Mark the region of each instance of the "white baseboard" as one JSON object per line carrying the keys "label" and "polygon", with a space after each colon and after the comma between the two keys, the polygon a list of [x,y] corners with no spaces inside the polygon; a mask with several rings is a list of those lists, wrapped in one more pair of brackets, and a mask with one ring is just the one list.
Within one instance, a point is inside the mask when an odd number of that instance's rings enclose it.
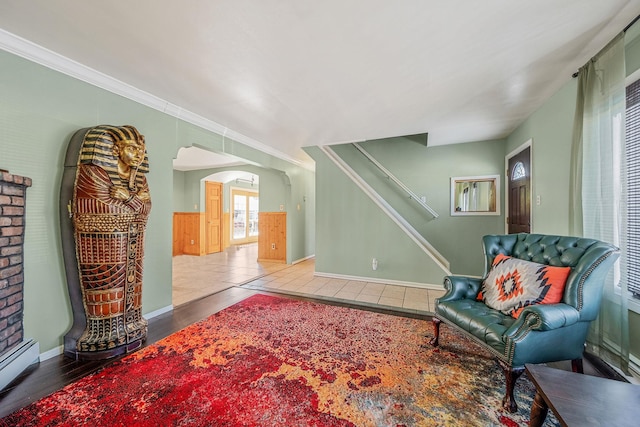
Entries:
{"label": "white baseboard", "polygon": [[158,316],[165,313],[172,311],[174,308],[173,304],[159,309],[143,315],[144,318],[148,320]]}
{"label": "white baseboard", "polygon": [[41,362],[58,356],[62,354],[63,354],[64,348],[64,347],[65,346],[61,345],[45,352],[40,354],[40,360]]}
{"label": "white baseboard", "polygon": [[292,264],[293,265],[300,263],[307,260],[315,257],[315,254],[313,254],[306,257],[293,261]]}
{"label": "white baseboard", "polygon": [[320,272],[316,271],[315,276],[346,280],[361,281],[376,283],[386,284],[410,287],[428,289],[439,290],[443,290],[444,288],[442,284],[438,285],[434,284],[402,281],[386,279],[367,277],[354,276],[330,273]]}

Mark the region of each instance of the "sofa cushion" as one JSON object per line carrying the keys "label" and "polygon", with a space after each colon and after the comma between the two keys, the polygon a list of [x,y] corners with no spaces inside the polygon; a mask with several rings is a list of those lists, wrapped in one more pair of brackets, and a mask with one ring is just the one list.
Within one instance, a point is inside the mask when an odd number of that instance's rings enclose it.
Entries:
{"label": "sofa cushion", "polygon": [[478,298],[488,306],[512,317],[517,318],[524,307],[536,304],[551,304],[561,302],[567,278],[571,270],[571,267],[555,267],[514,258],[499,253],[493,261],[492,267],[482,285]]}
{"label": "sofa cushion", "polygon": [[461,299],[463,300],[445,301],[438,301],[436,309],[437,316],[471,334],[481,341],[492,347],[500,354],[504,353],[505,344],[503,336],[505,332],[515,321],[512,317],[504,314],[496,310],[491,309],[482,302],[469,299]]}

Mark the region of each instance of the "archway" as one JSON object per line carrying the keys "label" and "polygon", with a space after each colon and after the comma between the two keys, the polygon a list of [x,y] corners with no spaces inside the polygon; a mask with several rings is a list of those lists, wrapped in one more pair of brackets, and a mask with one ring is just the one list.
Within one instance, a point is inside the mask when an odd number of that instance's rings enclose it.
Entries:
{"label": "archway", "polygon": [[[287,181],[282,178],[283,172],[258,166],[240,159],[223,155],[216,155],[226,162],[194,169],[182,166],[182,170],[174,169],[174,242],[181,243],[188,251],[174,251],[173,264],[173,302],[174,306],[202,297],[226,288],[239,285],[276,269],[284,268],[286,264],[272,265],[268,263],[258,263],[257,245],[253,242],[257,239],[258,211],[256,204],[269,210],[283,206],[286,200]],[[219,203],[221,208],[220,227],[221,245],[217,253],[209,253],[207,242],[209,225],[207,188],[215,181],[221,188]],[[183,230],[175,217],[192,218],[184,222],[191,224],[192,230]],[[210,152],[200,149],[186,151],[197,153],[199,161]],[[263,204],[262,195],[263,176],[267,187],[265,191],[266,198]],[[245,209],[240,208],[239,203],[242,198],[245,202]],[[240,238],[240,228],[245,230],[244,238]],[[177,238],[175,234],[182,234],[182,238]]]}

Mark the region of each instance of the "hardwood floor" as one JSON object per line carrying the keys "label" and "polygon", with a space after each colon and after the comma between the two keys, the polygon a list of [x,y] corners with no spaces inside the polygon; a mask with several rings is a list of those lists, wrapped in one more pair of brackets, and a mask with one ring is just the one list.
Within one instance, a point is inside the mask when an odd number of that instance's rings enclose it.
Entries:
{"label": "hardwood floor", "polygon": [[[107,361],[74,361],[61,355],[30,367],[4,389],[0,393],[0,418],[4,417],[15,411],[52,393],[77,380],[100,369],[118,359],[114,358]],[[147,339],[144,345],[147,346],[189,325],[259,292],[254,290],[233,287],[208,297],[193,301],[178,307],[172,311],[150,319]]]}
{"label": "hardwood floor", "polygon": [[[81,378],[97,371],[119,358],[115,358],[107,361],[74,361],[61,355],[33,365],[0,392],[0,419],[19,409],[48,395]],[[265,291],[240,287],[233,287],[206,297],[178,306],[172,311],[150,319],[147,339],[144,346],[148,346],[169,335],[249,297],[258,293],[302,300],[311,300],[321,303],[361,309],[414,318],[426,318],[424,313],[411,313],[380,307],[367,307],[346,302],[319,300],[303,296],[276,294]],[[598,371],[589,360],[585,359],[585,373],[602,376],[609,376]],[[553,364],[555,368],[570,370],[570,362]]]}

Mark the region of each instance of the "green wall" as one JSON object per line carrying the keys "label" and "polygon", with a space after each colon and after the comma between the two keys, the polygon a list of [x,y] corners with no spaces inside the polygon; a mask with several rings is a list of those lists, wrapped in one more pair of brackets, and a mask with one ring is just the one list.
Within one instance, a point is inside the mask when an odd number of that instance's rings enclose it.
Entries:
{"label": "green wall", "polygon": [[173,211],[176,212],[184,212],[188,211],[186,207],[185,198],[185,172],[173,170]]}
{"label": "green wall", "polygon": [[[392,138],[367,142],[361,144],[369,153],[417,195],[426,197],[428,204],[440,215],[435,219],[416,204],[410,203],[402,208],[406,196],[395,187],[387,184],[388,180],[371,168],[371,163],[349,145],[331,147],[361,175],[429,241],[450,263],[450,270],[456,274],[482,275],[484,268],[481,240],[482,235],[504,232],[504,215],[492,216],[450,216],[450,177],[501,174],[504,163],[505,140],[488,141],[428,148],[405,138]],[[317,210],[316,233],[317,242],[316,259],[316,271],[326,273],[377,279],[387,279],[440,286],[444,275],[441,269],[435,267],[427,255],[405,236],[391,220],[317,148],[306,148],[307,152],[316,160]],[[379,268],[375,271],[370,267],[373,257],[379,259]]]}
{"label": "green wall", "polygon": [[[511,152],[530,139],[532,140],[531,155],[532,182],[531,187],[533,198],[531,232],[538,233],[565,235],[569,233],[569,172],[571,145],[577,88],[577,79],[572,79],[535,112],[507,138],[506,154]],[[540,205],[535,204],[536,196],[540,196]]]}
{"label": "green wall", "polygon": [[[360,153],[352,151],[356,159],[371,171],[370,175],[376,175],[378,183],[375,187],[380,193],[386,199],[450,262],[450,270],[455,274],[482,275],[484,267],[484,259],[481,246],[481,237],[486,234],[502,233],[504,229],[504,210],[501,205],[500,215],[476,216],[451,216],[450,211],[451,198],[450,193],[451,177],[487,175],[501,175],[501,197],[504,190],[502,171],[504,162],[504,140],[482,141],[444,146],[426,147],[406,138],[399,137],[365,142],[360,145],[379,162],[417,195],[426,197],[427,203],[440,215],[435,219],[412,201],[364,158]],[[352,156],[352,165],[357,162]],[[375,181],[372,176],[370,183]],[[435,283],[441,283],[441,278]]]}
{"label": "green wall", "polygon": [[[259,208],[261,212],[274,212],[280,210],[280,205],[286,205],[289,198],[289,180],[288,176],[280,171],[258,167],[251,165],[240,165],[229,167],[205,169],[193,171],[185,172],[185,199],[186,207],[190,207],[192,211],[195,204],[197,204],[200,211],[204,211],[204,187],[201,180],[212,174],[219,172],[235,170],[249,172],[259,176],[260,207]],[[229,183],[232,187],[252,189],[249,185],[241,183]],[[228,185],[225,185],[227,191],[225,191],[225,202],[226,212],[229,212],[228,193]]]}
{"label": "green wall", "polygon": [[[198,204],[198,210],[204,210],[204,194],[202,179],[217,172],[236,170],[246,171],[259,176],[260,212],[279,212],[281,204],[287,213],[287,262],[292,263],[312,256],[315,252],[315,203],[315,173],[302,168],[288,168],[286,172],[282,170],[251,165],[239,165],[227,167],[184,172],[183,211],[193,211],[194,206]],[[225,212],[229,210],[228,199],[229,183],[225,187]],[[233,187],[243,187],[243,185],[232,183]],[[246,184],[245,188],[252,188]]]}
{"label": "green wall", "polygon": [[[288,177],[287,210],[305,193],[313,197],[314,173],[305,169],[199,127],[6,52],[0,50],[0,167],[14,174],[33,178],[33,186],[27,190],[24,272],[25,276],[24,307],[25,336],[39,341],[42,353],[58,348],[72,323],[72,317],[61,250],[58,211],[58,202],[63,161],[69,139],[78,129],[103,124],[133,124],[145,136],[151,168],[148,178],[153,206],[146,232],[143,297],[143,313],[148,314],[171,306],[171,279],[172,211],[186,203],[180,190],[185,188],[183,173],[173,171],[172,162],[180,147],[194,145],[217,152],[231,154],[268,169],[279,170]],[[302,246],[296,234],[313,232],[308,223],[314,219],[312,213],[295,211],[290,216],[291,241],[288,249],[293,260],[312,255],[315,243],[313,235],[304,237]]]}
{"label": "green wall", "polygon": [[[423,148],[398,138],[374,141],[362,144],[381,163],[416,193],[427,198],[427,203],[441,215],[433,220],[426,214],[416,228],[451,262],[451,269],[454,274],[482,274],[482,259],[479,240],[482,234],[504,232],[504,205],[500,218],[443,218],[448,213],[448,180],[451,176],[468,175],[500,174],[502,178],[502,198],[504,202],[504,162],[506,156],[531,140],[532,166],[532,192],[534,201],[540,196],[540,203],[532,205],[532,232],[564,235],[569,234],[569,169],[577,84],[577,80],[567,76],[567,82],[503,141],[467,144],[452,146]],[[306,149],[317,162],[317,202],[318,208],[316,269],[320,271],[379,278],[384,276],[370,269],[370,257],[383,253],[390,258],[392,272],[387,276],[423,283],[439,283],[437,277],[429,277],[419,266],[402,264],[408,250],[412,257],[416,248],[400,246],[394,233],[388,233],[395,225],[380,218],[378,210],[340,171],[330,165],[323,153],[316,149]],[[640,68],[640,24],[627,31],[626,55],[627,75],[637,73]],[[631,337],[637,336],[640,331],[640,313],[631,312],[629,317]],[[353,154],[348,147],[334,147],[341,156],[353,163]],[[640,343],[631,339],[631,354],[640,360]],[[414,224],[419,216],[409,210],[406,215]],[[350,266],[344,258],[354,261]],[[391,193],[383,187],[381,193]],[[363,256],[356,255],[362,250]]]}
{"label": "green wall", "polygon": [[[541,204],[533,206],[532,215],[532,232],[552,234],[569,234],[569,175],[573,125],[577,92],[577,79],[568,78],[566,84],[507,137],[507,154],[527,140],[532,138],[532,194],[541,198]],[[635,73],[640,67],[640,26],[636,25],[626,32],[625,42],[627,75]],[[630,354],[640,361],[640,341],[632,339],[640,335],[640,316],[637,312],[629,312]],[[609,310],[612,302],[603,300],[603,310]],[[610,335],[615,336],[618,331],[611,331]],[[636,311],[640,305],[634,304]]]}
{"label": "green wall", "polygon": [[[577,79],[567,76],[567,83],[508,136],[505,155],[532,138],[532,192],[534,201],[539,194],[541,203],[532,207],[532,232],[552,234],[569,234],[569,170],[577,88]],[[636,25],[626,33],[626,58],[627,74],[630,75],[640,68],[640,25]]]}
{"label": "green wall", "polygon": [[[196,203],[201,206],[199,188],[191,184],[199,174],[172,171],[172,162],[181,146],[193,146],[246,159],[269,179],[280,180],[262,209],[270,210],[283,203],[288,214],[288,260],[292,262],[316,254],[317,270],[321,272],[441,285],[443,275],[431,266],[415,245],[399,234],[397,229],[316,147],[307,149],[317,162],[315,173],[217,134],[0,50],[0,168],[33,179],[33,186],[27,190],[25,253],[25,335],[39,341],[42,352],[58,347],[72,322],[60,245],[58,199],[63,159],[69,139],[77,129],[100,124],[133,124],[146,136],[151,169],[148,178],[154,207],[147,228],[143,304],[144,314],[171,306],[171,215],[174,210],[188,210]],[[541,204],[533,206],[532,232],[568,234],[568,194],[569,160],[576,88],[576,81],[567,76],[567,83],[504,140],[491,141],[427,148],[401,138],[371,141],[363,144],[376,158],[418,194],[426,196],[428,202],[441,216],[431,219],[407,208],[407,216],[428,239],[450,262],[453,273],[481,275],[483,267],[480,239],[483,234],[504,232],[504,206],[498,217],[450,217],[449,212],[449,180],[451,176],[503,174],[505,155],[532,139],[533,195],[540,195]],[[640,67],[640,43],[637,38],[627,44],[627,65],[630,74]],[[638,315],[631,316],[631,331],[640,331]],[[375,256],[380,260],[379,269],[373,272],[370,259]],[[261,198],[266,189],[261,177]],[[502,178],[501,200],[504,200],[504,182]]]}

